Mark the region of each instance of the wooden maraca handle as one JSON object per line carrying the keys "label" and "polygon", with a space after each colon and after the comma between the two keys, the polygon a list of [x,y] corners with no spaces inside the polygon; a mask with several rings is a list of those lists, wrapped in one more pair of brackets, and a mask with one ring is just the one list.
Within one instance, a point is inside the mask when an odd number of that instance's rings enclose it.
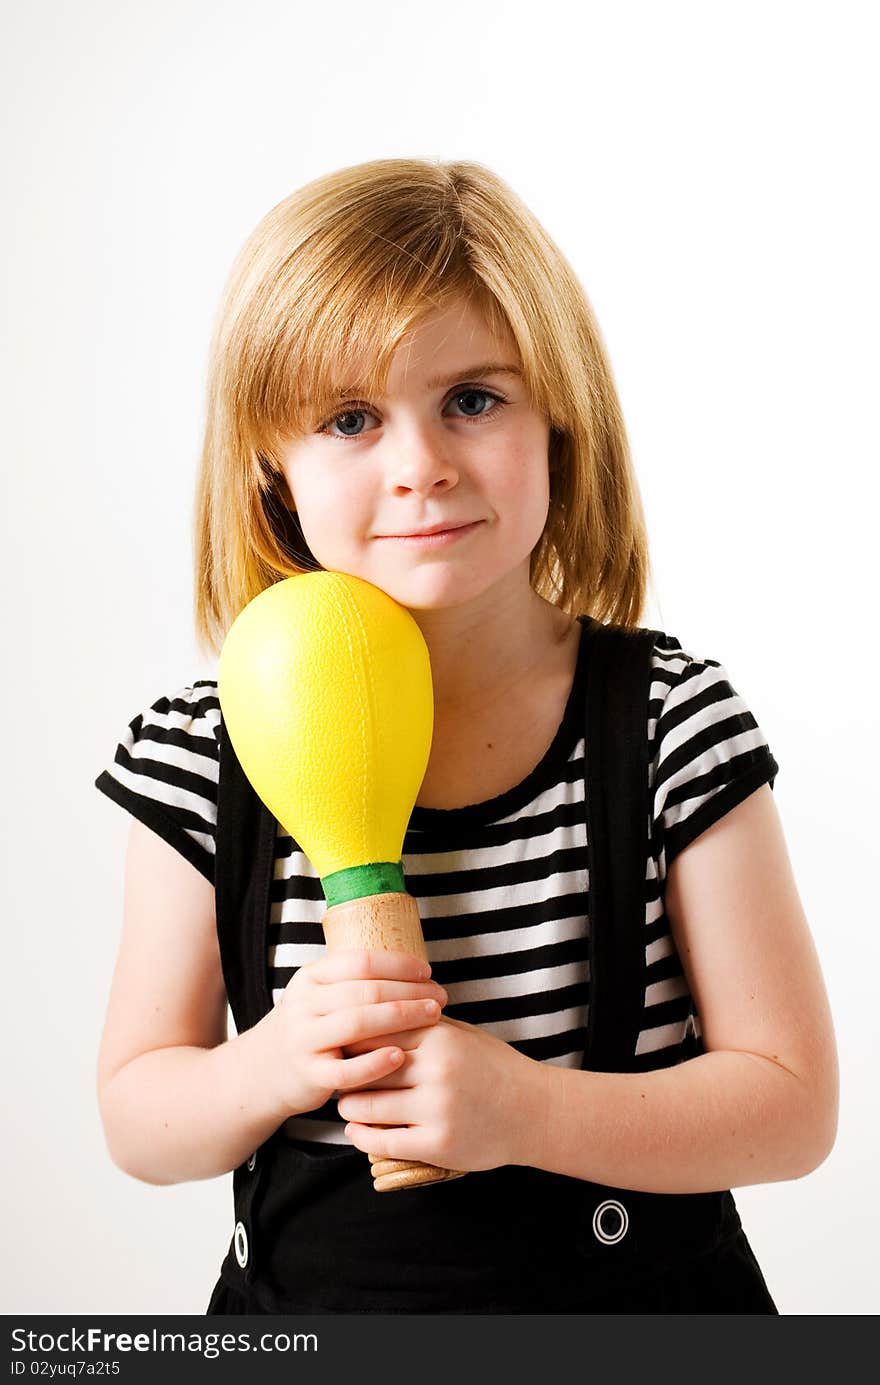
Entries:
{"label": "wooden maraca handle", "polygon": [[[416,900],[407,893],[394,892],[367,896],[331,906],[326,912],[322,921],[326,944],[330,948],[402,951],[428,961]],[[464,1176],[464,1171],[449,1170],[416,1161],[380,1160],[370,1156],[375,1191],[390,1191],[445,1181]]]}

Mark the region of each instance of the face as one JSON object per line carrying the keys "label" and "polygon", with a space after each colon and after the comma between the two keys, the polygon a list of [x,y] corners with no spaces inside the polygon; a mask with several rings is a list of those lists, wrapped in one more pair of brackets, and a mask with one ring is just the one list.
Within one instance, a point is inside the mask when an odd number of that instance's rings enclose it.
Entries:
{"label": "face", "polygon": [[[433,311],[402,341],[393,358],[383,399],[341,397],[332,418],[316,418],[310,433],[292,440],[279,458],[306,541],[321,567],[362,577],[414,611],[466,605],[490,593],[498,596],[529,595],[529,556],[543,532],[549,506],[548,421],[530,408],[520,374],[476,370],[488,364],[518,368],[518,357],[510,338],[492,336],[478,311],[460,299],[446,309]],[[438,525],[445,531],[432,537],[406,537]]]}

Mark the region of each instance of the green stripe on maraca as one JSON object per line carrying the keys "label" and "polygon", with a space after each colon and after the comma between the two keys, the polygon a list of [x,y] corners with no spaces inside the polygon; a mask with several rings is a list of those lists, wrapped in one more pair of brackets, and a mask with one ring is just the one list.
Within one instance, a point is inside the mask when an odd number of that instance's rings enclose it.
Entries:
{"label": "green stripe on maraca", "polygon": [[352,900],[385,893],[406,893],[402,861],[373,863],[344,868],[322,877],[321,882],[328,907]]}

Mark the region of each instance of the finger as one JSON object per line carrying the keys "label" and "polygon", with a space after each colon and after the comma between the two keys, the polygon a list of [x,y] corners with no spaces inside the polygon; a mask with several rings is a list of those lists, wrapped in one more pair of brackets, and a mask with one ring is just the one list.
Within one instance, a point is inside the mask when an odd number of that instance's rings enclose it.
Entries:
{"label": "finger", "polygon": [[391,1159],[430,1162],[425,1145],[425,1135],[419,1126],[381,1129],[373,1126],[350,1122],[345,1126],[344,1133],[356,1147],[369,1155],[373,1161]]}
{"label": "finger", "polygon": [[347,1009],[389,1001],[433,999],[442,1007],[449,999],[445,989],[432,980],[419,983],[383,980],[348,980],[334,983],[326,983],[315,988],[312,1001],[309,1008],[314,1015],[325,1015],[341,1009]]}
{"label": "finger", "polygon": [[[354,1084],[346,1090],[398,1090],[415,1085],[414,1076],[411,1071],[411,1056],[396,1045],[394,1051],[403,1052],[403,1061],[399,1062],[395,1068],[365,1082]],[[340,1093],[342,1088],[336,1088]]]}
{"label": "finger", "polygon": [[388,1042],[385,1036],[407,1029],[422,1028],[439,1017],[440,1009],[436,1000],[407,1000],[378,1003],[335,1012],[315,1020],[321,1049],[347,1047],[366,1039],[383,1036],[383,1043]]}
{"label": "finger", "polygon": [[412,1089],[385,1090],[347,1092],[337,1103],[337,1110],[344,1119],[362,1124],[384,1124],[393,1126],[408,1125],[415,1119],[414,1103],[417,1099]]}
{"label": "finger", "polygon": [[407,952],[376,949],[328,949],[316,962],[310,964],[312,977],[319,982],[331,982],[352,979],[384,979],[416,982],[427,980],[431,973],[430,963]]}
{"label": "finger", "polygon": [[331,1060],[327,1085],[333,1085],[333,1090],[343,1092],[362,1087],[365,1083],[387,1081],[391,1079],[394,1073],[403,1063],[405,1056],[399,1047],[392,1045],[383,1047],[356,1057]]}
{"label": "finger", "polygon": [[385,1045],[392,1044],[411,1054],[418,1048],[425,1035],[434,1026],[430,1025],[419,1029],[412,1029],[378,1036],[343,1045],[346,1054],[356,1055],[375,1050],[377,1044]]}

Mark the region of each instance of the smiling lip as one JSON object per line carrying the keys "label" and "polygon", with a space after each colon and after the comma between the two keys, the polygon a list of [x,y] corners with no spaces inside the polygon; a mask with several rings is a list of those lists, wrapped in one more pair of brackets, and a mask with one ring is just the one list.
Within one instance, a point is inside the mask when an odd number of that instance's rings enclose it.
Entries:
{"label": "smiling lip", "polygon": [[404,534],[381,535],[377,537],[415,545],[438,546],[454,541],[459,537],[475,529],[483,521],[476,521],[459,525],[441,526],[435,526],[430,529]]}

